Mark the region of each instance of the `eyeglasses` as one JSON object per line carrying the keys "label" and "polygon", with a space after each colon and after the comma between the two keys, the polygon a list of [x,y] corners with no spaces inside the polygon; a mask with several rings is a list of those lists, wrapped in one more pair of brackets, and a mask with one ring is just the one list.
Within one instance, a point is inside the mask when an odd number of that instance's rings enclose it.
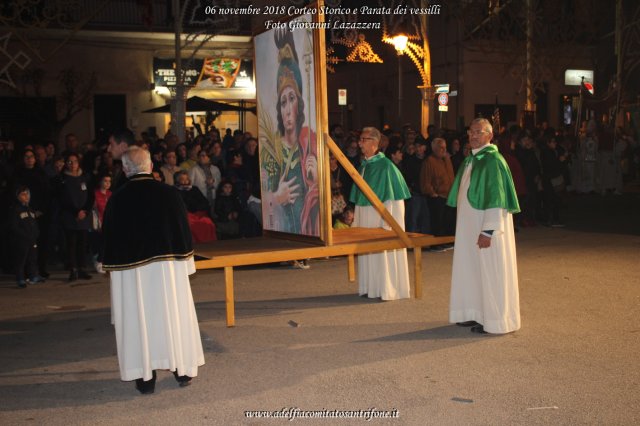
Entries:
{"label": "eyeglasses", "polygon": [[488,133],[487,131],[483,130],[470,130],[466,133],[468,133],[468,135],[480,135],[484,133]]}
{"label": "eyeglasses", "polygon": [[360,141],[369,140],[376,140],[375,138],[371,137],[360,137],[359,139]]}

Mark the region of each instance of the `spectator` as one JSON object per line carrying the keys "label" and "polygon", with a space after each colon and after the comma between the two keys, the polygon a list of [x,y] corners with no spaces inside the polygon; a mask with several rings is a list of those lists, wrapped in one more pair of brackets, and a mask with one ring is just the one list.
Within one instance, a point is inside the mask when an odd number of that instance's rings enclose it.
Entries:
{"label": "spectator", "polygon": [[194,143],[189,146],[187,150],[187,159],[180,164],[180,168],[184,170],[189,171],[198,164],[198,157],[201,147],[199,144]]}
{"label": "spectator", "polygon": [[[405,155],[403,158],[404,169],[406,178],[406,182],[411,192],[411,198],[407,201],[406,218],[406,223],[407,231],[428,234],[430,233],[430,216],[426,197],[422,192],[420,185],[420,173],[422,168],[422,164],[426,158],[427,147],[425,142],[421,140],[420,143],[415,143],[415,155]],[[414,145],[414,144],[408,141],[407,146]]]}
{"label": "spectator", "polygon": [[333,228],[336,229],[347,229],[351,227],[353,223],[354,219],[354,212],[353,207],[347,206],[343,211],[341,215],[335,220]]}
{"label": "spectator", "polygon": [[598,161],[598,152],[599,142],[597,132],[597,124],[593,118],[588,124],[584,123],[583,129],[584,133],[580,137],[577,151],[576,174],[573,184],[577,192],[582,193],[589,193],[596,190],[596,172]]}
{"label": "spectator", "polygon": [[34,150],[34,152],[36,160],[36,164],[40,169],[44,170],[48,163],[47,155],[45,147],[41,145],[35,145]]}
{"label": "spectator", "polygon": [[85,272],[88,231],[91,225],[91,217],[90,213],[93,205],[93,194],[89,187],[89,179],[83,172],[79,165],[79,157],[71,152],[65,159],[65,169],[61,177],[58,193],[61,221],[65,234],[67,246],[67,263],[70,270],[69,282],[79,279],[91,279],[91,275]]}
{"label": "spectator", "polygon": [[72,153],[77,154],[79,151],[80,146],[79,145],[79,141],[77,137],[74,133],[69,133],[65,135],[65,148],[61,154],[65,157]]}
{"label": "spectator", "polygon": [[160,169],[160,168],[164,163],[165,150],[161,147],[158,146],[151,149],[151,155],[153,167],[154,168]]}
{"label": "spectator", "polygon": [[534,143],[529,133],[525,131],[519,137],[519,144],[516,150],[516,156],[520,163],[524,174],[526,187],[526,201],[522,207],[522,214],[523,218],[521,222],[522,226],[536,226],[536,218],[540,213],[538,192],[542,189],[541,174],[539,161],[534,149]]}
{"label": "spectator", "polygon": [[93,229],[94,265],[96,272],[103,274],[105,272],[102,267],[103,255],[103,241],[102,226],[106,205],[112,194],[110,189],[112,180],[111,175],[105,174],[98,179],[98,186],[94,192],[94,207],[93,211],[94,217],[93,221],[94,221]]}
{"label": "spectator", "polygon": [[187,171],[181,170],[174,175],[174,185],[178,190],[187,210],[188,221],[194,243],[204,242],[208,242],[216,240],[216,228],[210,216],[211,208],[205,196],[196,188],[191,185],[191,182]]}
{"label": "spectator", "polygon": [[33,211],[35,215],[39,231],[37,244],[38,274],[48,279],[49,275],[48,270],[49,230],[51,222],[51,188],[48,177],[43,169],[37,164],[34,151],[30,150],[26,150],[23,155],[23,160],[22,165],[15,170],[14,177],[14,191],[19,186],[25,186],[29,188],[30,196],[30,202],[29,206]]}
{"label": "spectator", "polygon": [[192,185],[197,188],[206,198],[212,208],[215,204],[216,192],[221,180],[221,174],[219,169],[215,166],[211,165],[208,153],[204,150],[200,150],[198,154],[198,163],[188,171],[189,177]]}
{"label": "spectator", "polygon": [[561,204],[560,194],[565,188],[565,183],[563,173],[563,164],[568,159],[562,147],[558,146],[555,135],[544,139],[546,146],[542,148],[541,153],[543,195],[545,220],[544,222],[546,226],[557,227],[564,227],[559,215]]}
{"label": "spectator", "polygon": [[242,153],[243,157],[242,163],[245,170],[244,174],[252,187],[259,186],[260,172],[260,168],[258,152],[258,142],[256,138],[251,137],[246,140]]}
{"label": "spectator", "polygon": [[240,233],[239,219],[241,210],[240,200],[233,195],[233,185],[229,181],[224,181],[219,188],[218,194],[215,200],[215,207],[216,227],[218,238],[223,239],[237,238]]}
{"label": "spectator", "polygon": [[[442,138],[437,137],[432,139],[432,153],[423,163],[420,178],[421,192],[427,196],[429,210],[431,221],[431,230],[435,236],[454,235],[453,217],[454,212],[450,207],[445,204],[454,179],[453,167],[446,149],[446,141]],[[434,250],[444,250],[453,247],[448,244],[433,247]]]}
{"label": "spectator", "polygon": [[211,164],[217,167],[220,171],[223,176],[226,174],[226,164],[225,157],[222,150],[222,145],[220,141],[214,141],[211,145],[209,152],[209,156]]}
{"label": "spectator", "polygon": [[346,144],[345,155],[356,169],[358,169],[360,165],[361,156],[361,152],[358,143],[358,139],[352,135],[347,138]]}
{"label": "spectator", "polygon": [[232,182],[234,188],[234,192],[239,194],[244,192],[247,188],[248,177],[246,174],[246,169],[243,165],[243,157],[241,151],[236,151],[231,153],[231,161],[228,165],[226,170],[226,174],[225,178]]}
{"label": "spectator", "polygon": [[[39,230],[36,218],[36,214],[31,208],[29,204],[30,200],[30,192],[28,187],[21,185],[15,190],[16,198],[13,209],[10,215],[10,231],[12,235],[12,242],[11,249],[14,259],[14,266],[18,288],[26,288],[27,283],[34,284],[44,282],[44,278],[37,274],[37,242]],[[28,278],[25,281],[25,271]]]}
{"label": "spectator", "polygon": [[457,172],[465,157],[464,157],[461,143],[459,137],[454,137],[451,141],[449,145],[449,153],[455,175]]}
{"label": "spectator", "polygon": [[179,165],[186,161],[188,157],[187,154],[187,147],[185,143],[181,143],[176,146],[174,150],[176,154],[176,159],[177,163],[175,164]]}
{"label": "spectator", "polygon": [[107,152],[111,153],[113,160],[117,160],[117,164],[114,162],[112,174],[112,188],[115,190],[122,186],[126,182],[127,178],[122,169],[121,158],[124,153],[132,146],[135,145],[135,138],[133,132],[128,129],[121,129],[112,133],[109,138],[109,144],[107,150]]}
{"label": "spectator", "polygon": [[232,130],[228,127],[225,131],[225,135],[222,140],[222,144],[223,150],[225,154],[231,150],[234,144],[234,138],[232,134]]}
{"label": "spectator", "polygon": [[164,176],[165,183],[172,186],[175,184],[173,178],[176,172],[180,171],[180,168],[177,164],[177,156],[176,152],[172,151],[165,151],[163,157],[164,164],[159,168]]}
{"label": "spectator", "polygon": [[[527,191],[525,176],[519,161],[518,160],[515,155],[516,137],[506,134],[501,136],[498,143],[499,151],[507,163],[511,173],[519,203],[522,207],[525,203]],[[518,228],[517,225],[521,225],[521,213],[513,213],[515,231],[518,232]]]}

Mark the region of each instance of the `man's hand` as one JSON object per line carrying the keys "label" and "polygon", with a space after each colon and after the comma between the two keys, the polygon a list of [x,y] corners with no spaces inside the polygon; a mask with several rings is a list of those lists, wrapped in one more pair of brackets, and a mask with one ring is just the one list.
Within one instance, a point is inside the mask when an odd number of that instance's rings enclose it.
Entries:
{"label": "man's hand", "polygon": [[83,220],[87,216],[87,212],[84,210],[80,210],[77,215],[77,220],[79,221]]}
{"label": "man's hand", "polygon": [[486,248],[490,247],[491,243],[491,237],[486,236],[482,234],[480,234],[478,238],[477,244],[480,249]]}
{"label": "man's hand", "polygon": [[297,197],[300,195],[297,191],[301,185],[295,183],[294,185],[295,177],[290,180],[286,181],[283,176],[280,180],[277,191],[274,193],[274,197],[277,203],[281,205],[292,204],[296,201]]}

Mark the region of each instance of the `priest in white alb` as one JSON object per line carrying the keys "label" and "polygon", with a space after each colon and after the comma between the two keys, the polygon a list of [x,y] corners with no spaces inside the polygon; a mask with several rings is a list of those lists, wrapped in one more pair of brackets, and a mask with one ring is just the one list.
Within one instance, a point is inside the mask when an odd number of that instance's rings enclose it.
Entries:
{"label": "priest in white alb", "polygon": [[180,196],[174,188],[154,180],[151,174],[152,166],[149,151],[132,145],[122,156],[123,170],[129,180],[112,195],[106,207],[103,224],[104,246],[104,269],[110,271],[112,308],[112,319],[115,329],[120,375],[123,381],[136,381],[136,389],[143,394],[154,393],[157,370],[170,370],[181,387],[188,385],[204,363],[204,356],[195,308],[190,286],[189,275],[195,272],[191,235],[185,207]]}
{"label": "priest in white alb", "polygon": [[[374,127],[364,127],[359,140],[359,145],[364,157],[359,170],[360,174],[396,221],[404,230],[405,199],[410,198],[410,192],[402,175],[393,162],[386,157],[383,153],[377,152],[382,134]],[[410,298],[410,289],[406,248],[358,256],[358,272],[359,294],[364,297],[391,300]],[[378,212],[355,184],[350,195],[350,199],[355,205],[355,216],[352,227],[377,228],[391,229]]]}
{"label": "priest in white alb", "polygon": [[468,132],[472,152],[465,160],[459,170],[448,197],[448,205],[457,208],[457,221],[453,262],[449,321],[463,327],[471,327],[471,332],[501,334],[517,331],[521,327],[515,241],[512,214],[520,211],[510,170],[494,144],[490,144],[493,134],[492,125],[485,119],[474,119]]}

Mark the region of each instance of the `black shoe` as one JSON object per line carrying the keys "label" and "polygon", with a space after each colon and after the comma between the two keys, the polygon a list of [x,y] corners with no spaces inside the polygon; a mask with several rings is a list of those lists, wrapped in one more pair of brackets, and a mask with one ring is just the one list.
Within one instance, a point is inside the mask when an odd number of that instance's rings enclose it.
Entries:
{"label": "black shoe", "polygon": [[70,282],[76,281],[78,278],[78,271],[76,270],[72,270],[70,273],[68,280]]}
{"label": "black shoe", "polygon": [[479,324],[478,324],[470,328],[472,333],[485,334],[489,334],[484,330],[483,325]]}
{"label": "black shoe", "polygon": [[479,324],[475,321],[467,321],[463,322],[457,322],[456,325],[462,327],[472,327],[477,325]]}
{"label": "black shoe", "polygon": [[93,277],[92,276],[83,270],[79,270],[78,273],[78,278],[85,280],[89,280]]}
{"label": "black shoe", "polygon": [[17,283],[17,287],[23,289],[27,287],[27,284],[25,280],[18,280]]}
{"label": "black shoe", "polygon": [[173,374],[180,387],[185,387],[190,385],[192,381],[192,377],[184,375],[183,376],[179,376],[177,372],[177,370],[176,370],[172,372],[174,373]]}
{"label": "black shoe", "polygon": [[50,275],[49,273],[45,271],[42,271],[38,274],[42,277],[46,279],[47,279],[51,276]]}
{"label": "black shoe", "polygon": [[155,390],[156,376],[155,369],[152,373],[152,380],[145,381],[141,378],[135,380],[135,386],[138,391],[142,394],[153,394]]}

